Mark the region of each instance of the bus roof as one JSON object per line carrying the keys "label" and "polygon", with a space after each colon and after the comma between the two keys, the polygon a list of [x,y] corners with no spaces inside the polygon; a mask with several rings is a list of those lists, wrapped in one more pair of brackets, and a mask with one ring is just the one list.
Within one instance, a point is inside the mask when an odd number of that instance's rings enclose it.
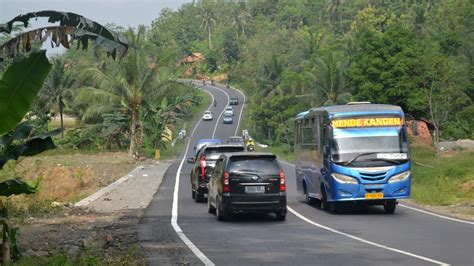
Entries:
{"label": "bus roof", "polygon": [[307,115],[310,111],[309,110],[307,111],[301,112],[296,115],[297,120],[298,118],[302,118]]}
{"label": "bus roof", "polygon": [[391,115],[404,116],[404,113],[401,107],[395,105],[381,104],[359,104],[355,105],[347,105],[325,106],[311,109],[307,111],[298,113],[295,119],[301,119],[315,112],[327,114],[330,119],[334,118],[343,117],[357,116],[370,115],[385,114]]}

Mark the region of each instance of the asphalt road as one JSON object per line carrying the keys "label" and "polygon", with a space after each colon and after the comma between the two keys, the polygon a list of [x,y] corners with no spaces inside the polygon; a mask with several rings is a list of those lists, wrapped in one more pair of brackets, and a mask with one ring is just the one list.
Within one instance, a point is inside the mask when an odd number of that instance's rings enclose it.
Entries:
{"label": "asphalt road", "polygon": [[[293,265],[474,265],[474,225],[434,216],[399,206],[394,215],[386,215],[381,207],[369,207],[347,210],[342,214],[331,214],[304,203],[304,198],[297,193],[293,166],[282,162],[287,178],[287,188],[289,212],[286,221],[277,223],[271,215],[257,216],[253,215],[239,216],[233,220],[219,223],[214,215],[207,214],[207,203],[195,203],[191,196],[191,187],[189,177],[191,165],[180,160],[169,168],[158,191],[138,227],[140,241],[152,265],[182,264],[199,265],[204,263],[219,265],[263,265],[268,264]],[[236,130],[242,107],[243,95],[236,91],[220,87],[206,86],[204,89],[210,92],[217,101],[217,107],[210,107],[216,118],[212,121],[198,121],[189,145],[180,158],[190,157],[193,152],[193,148],[198,139],[215,137],[225,140],[231,135],[242,134]],[[228,102],[228,96],[239,96],[239,105],[234,107],[235,115],[233,125],[223,125],[222,118],[216,119]],[[179,169],[179,183],[176,182]]]}

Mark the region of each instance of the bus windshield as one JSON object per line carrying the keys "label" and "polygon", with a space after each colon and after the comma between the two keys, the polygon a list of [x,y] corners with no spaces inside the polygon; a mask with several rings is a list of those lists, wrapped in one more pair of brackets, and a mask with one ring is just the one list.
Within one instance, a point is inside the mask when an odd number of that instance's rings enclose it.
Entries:
{"label": "bus windshield", "polygon": [[335,130],[331,145],[331,153],[333,162],[342,164],[349,163],[353,166],[381,166],[392,165],[398,162],[403,162],[409,159],[409,145],[405,128],[391,128],[386,130],[376,129],[378,130],[353,129]]}

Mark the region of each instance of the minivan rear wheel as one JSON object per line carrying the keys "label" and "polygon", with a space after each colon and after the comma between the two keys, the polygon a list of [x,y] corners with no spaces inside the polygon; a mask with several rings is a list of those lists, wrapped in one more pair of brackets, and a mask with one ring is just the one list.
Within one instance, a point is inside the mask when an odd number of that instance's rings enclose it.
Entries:
{"label": "minivan rear wheel", "polygon": [[216,208],[211,205],[211,201],[209,197],[208,198],[208,202],[207,200],[208,204],[208,213],[215,214],[216,212]]}
{"label": "minivan rear wheel", "polygon": [[276,213],[276,220],[279,221],[285,221],[286,217],[286,214],[284,213]]}
{"label": "minivan rear wheel", "polygon": [[218,220],[221,221],[225,221],[227,219],[227,215],[225,211],[221,209],[220,202],[219,204],[219,199],[216,199],[216,215]]}
{"label": "minivan rear wheel", "polygon": [[196,191],[195,194],[195,202],[198,203],[204,202],[205,198],[204,200],[204,194],[202,194]]}

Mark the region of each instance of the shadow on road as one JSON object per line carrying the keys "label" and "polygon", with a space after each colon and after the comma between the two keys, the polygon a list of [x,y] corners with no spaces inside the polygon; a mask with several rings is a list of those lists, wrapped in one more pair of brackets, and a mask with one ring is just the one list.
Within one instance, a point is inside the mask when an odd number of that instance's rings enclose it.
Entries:
{"label": "shadow on road", "polygon": [[340,206],[337,212],[335,213],[322,209],[321,208],[319,203],[314,204],[310,205],[306,203],[304,199],[300,199],[297,203],[304,204],[318,211],[333,215],[387,215],[384,211],[383,206],[379,205],[369,205],[349,203],[346,203]]}

